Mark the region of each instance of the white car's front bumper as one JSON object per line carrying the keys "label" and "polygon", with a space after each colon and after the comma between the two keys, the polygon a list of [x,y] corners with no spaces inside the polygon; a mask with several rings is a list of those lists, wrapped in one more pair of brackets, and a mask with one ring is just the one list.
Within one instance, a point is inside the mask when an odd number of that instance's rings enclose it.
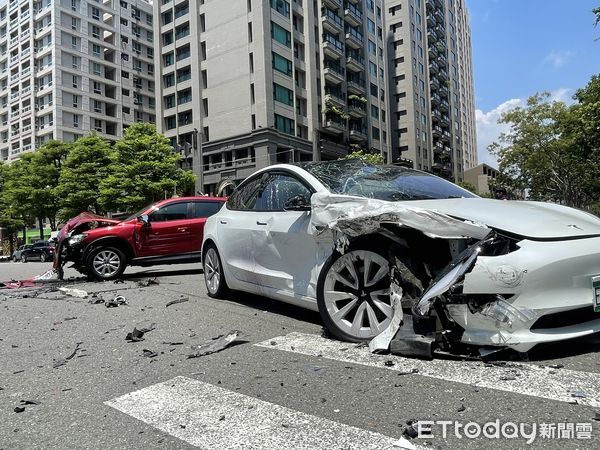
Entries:
{"label": "white car's front bumper", "polygon": [[507,346],[519,351],[527,351],[537,344],[580,337],[600,332],[600,312],[594,312],[594,293],[592,287],[592,278],[600,274],[600,237],[559,241],[520,241],[518,250],[502,256],[479,256],[473,269],[464,276],[463,294],[501,294],[517,313],[522,312],[522,320],[507,321],[503,323],[499,320],[479,312],[471,312],[466,304],[448,305],[449,314],[464,330],[462,341],[469,344],[495,346]]}

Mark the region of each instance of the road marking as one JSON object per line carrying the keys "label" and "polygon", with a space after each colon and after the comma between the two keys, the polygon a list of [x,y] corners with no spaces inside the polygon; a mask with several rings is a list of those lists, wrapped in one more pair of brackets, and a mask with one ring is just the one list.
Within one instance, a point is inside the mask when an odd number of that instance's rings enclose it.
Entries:
{"label": "road marking", "polygon": [[373,449],[398,448],[401,440],[297,411],[196,380],[180,376],[122,396],[106,402],[105,404],[191,444],[205,449],[274,449],[317,449],[350,448]]}
{"label": "road marking", "polygon": [[[572,402],[600,408],[600,374],[562,369],[554,369],[527,363],[506,363],[506,366],[488,366],[476,361],[458,361],[440,360],[426,361],[391,355],[380,355],[369,353],[368,347],[324,338],[317,335],[298,333],[291,333],[256,344],[256,346],[313,356],[320,356],[328,359],[403,372],[418,370],[418,375],[454,382],[565,402]],[[385,366],[386,361],[392,361],[395,365]]]}

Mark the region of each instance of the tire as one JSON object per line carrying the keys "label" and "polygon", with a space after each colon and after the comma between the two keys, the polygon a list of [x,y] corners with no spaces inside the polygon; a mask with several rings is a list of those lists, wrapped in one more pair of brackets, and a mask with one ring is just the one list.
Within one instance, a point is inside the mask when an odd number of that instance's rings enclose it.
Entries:
{"label": "tire", "polygon": [[206,288],[208,296],[212,298],[224,298],[229,291],[223,271],[223,266],[218,252],[214,244],[209,244],[203,256],[203,269]]}
{"label": "tire", "polygon": [[319,276],[317,287],[317,301],[319,312],[325,326],[332,335],[341,340],[353,342],[367,342],[387,328],[393,315],[393,309],[391,305],[390,288],[389,263],[384,251],[375,249],[371,245],[370,249],[363,247],[353,249],[343,254],[334,253],[325,264]]}
{"label": "tire", "polygon": [[22,263],[26,263],[28,260],[27,261],[27,256],[25,255],[21,255],[21,261]]}
{"label": "tire", "polygon": [[46,262],[47,259],[45,254],[43,253],[41,253],[40,256],[40,262]]}
{"label": "tire", "polygon": [[90,276],[100,281],[113,280],[119,277],[125,270],[127,263],[127,259],[124,253],[119,249],[115,247],[97,247],[91,251],[87,259],[87,269]]}
{"label": "tire", "polygon": [[18,258],[17,257],[13,255],[12,259],[14,263],[18,262]]}

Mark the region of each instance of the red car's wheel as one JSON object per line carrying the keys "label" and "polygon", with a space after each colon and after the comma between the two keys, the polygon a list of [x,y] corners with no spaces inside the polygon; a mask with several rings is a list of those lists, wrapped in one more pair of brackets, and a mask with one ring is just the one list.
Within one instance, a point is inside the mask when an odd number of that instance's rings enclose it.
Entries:
{"label": "red car's wheel", "polygon": [[125,254],[117,248],[113,247],[99,247],[91,251],[87,261],[87,265],[90,275],[99,280],[111,280],[119,277],[124,272],[127,262]]}

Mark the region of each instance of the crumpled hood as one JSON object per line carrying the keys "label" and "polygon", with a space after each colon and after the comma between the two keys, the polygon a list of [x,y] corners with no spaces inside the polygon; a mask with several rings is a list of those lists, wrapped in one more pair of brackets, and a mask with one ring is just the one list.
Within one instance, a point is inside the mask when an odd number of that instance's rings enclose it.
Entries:
{"label": "crumpled hood", "polygon": [[74,229],[79,226],[86,223],[93,222],[101,222],[105,223],[116,224],[120,222],[119,220],[110,219],[93,213],[87,212],[83,212],[78,215],[68,220],[61,229],[57,237],[57,241],[60,242]]}
{"label": "crumpled hood", "polygon": [[550,203],[527,201],[517,201],[497,200],[478,198],[462,198],[458,199],[431,200],[402,202],[443,213],[453,217],[484,224],[491,228],[504,231],[525,237],[540,239],[575,238],[579,237],[600,235],[600,218],[576,209]]}

